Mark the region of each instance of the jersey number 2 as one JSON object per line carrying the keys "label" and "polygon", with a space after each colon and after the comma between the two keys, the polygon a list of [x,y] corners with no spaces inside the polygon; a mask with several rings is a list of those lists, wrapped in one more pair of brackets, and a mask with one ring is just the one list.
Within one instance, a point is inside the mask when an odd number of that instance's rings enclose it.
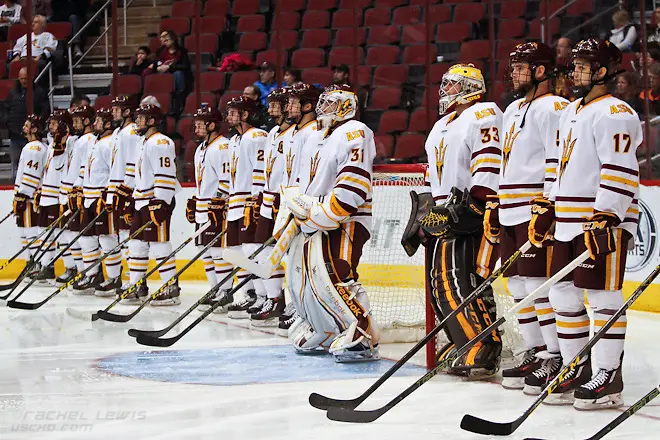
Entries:
{"label": "jersey number 2", "polygon": [[631,139],[629,134],[623,133],[617,133],[613,136],[614,142],[614,148],[616,153],[621,152],[621,145],[625,143],[623,150],[623,153],[628,153],[631,147]]}

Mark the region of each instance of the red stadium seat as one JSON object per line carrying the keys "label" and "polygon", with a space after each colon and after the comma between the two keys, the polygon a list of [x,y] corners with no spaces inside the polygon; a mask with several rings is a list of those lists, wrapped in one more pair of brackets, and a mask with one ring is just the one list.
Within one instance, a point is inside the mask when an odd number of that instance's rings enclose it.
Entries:
{"label": "red stadium seat", "polygon": [[211,17],[201,17],[199,30],[201,34],[212,34],[216,35],[220,34],[225,30],[226,18],[224,17],[217,17],[213,16]]}
{"label": "red stadium seat", "polygon": [[[200,53],[209,53],[215,55],[218,50],[218,39],[217,35],[213,34],[200,34],[199,37]],[[190,35],[185,38],[185,46],[187,50],[191,53],[196,53],[195,42],[195,35]]]}
{"label": "red stadium seat", "polygon": [[174,78],[172,74],[168,73],[157,73],[145,77],[144,86],[144,95],[153,95],[156,93],[169,93],[173,92],[174,88]]}
{"label": "red stadium seat", "polygon": [[0,101],[4,101],[7,97],[10,91],[16,86],[16,82],[12,80],[0,80]]}
{"label": "red stadium seat", "polygon": [[[331,50],[329,57],[328,65],[333,66],[343,64],[352,65],[354,58],[354,53],[355,49],[352,47],[338,47]],[[358,58],[357,60],[359,64],[363,63],[364,54],[361,48],[358,48],[357,52]]]}
{"label": "red stadium seat", "polygon": [[392,157],[394,141],[392,135],[380,134],[376,134],[374,137],[376,148],[376,156],[380,158],[388,158]]}
{"label": "red stadium seat", "polygon": [[14,24],[9,27],[7,41],[17,41],[21,37],[27,33],[28,29],[30,29],[30,25],[26,24],[18,23],[20,24]]}
{"label": "red stadium seat", "polygon": [[278,14],[273,14],[273,18],[271,26],[271,29],[274,30],[278,29],[278,18],[282,21],[279,24],[279,28],[283,30],[288,29],[298,29],[300,21],[300,15],[296,12],[281,12]]}
{"label": "red stadium seat", "polygon": [[[402,44],[406,45],[411,44],[423,44],[426,40],[426,24],[416,24],[414,25],[402,26],[402,35],[401,40]],[[431,25],[431,38],[433,38],[435,30],[435,25]]]}
{"label": "red stadium seat", "polygon": [[[529,32],[526,38],[541,38],[541,23],[540,19],[535,19],[530,22]],[[560,22],[559,18],[553,18],[549,20],[550,34],[552,36],[558,35],[560,31]]]}
{"label": "red stadium seat", "polygon": [[54,36],[56,40],[66,40],[73,35],[71,35],[72,28],[71,30],[71,23],[67,22],[52,22],[47,24],[47,32],[50,32]]}
{"label": "red stadium seat", "polygon": [[265,17],[262,15],[249,15],[238,18],[237,28],[236,32],[240,33],[251,32],[257,32],[265,30]]}
{"label": "red stadium seat", "polygon": [[[190,117],[182,117],[179,121],[176,128],[177,132],[181,135],[185,143],[193,139],[194,133],[194,119]],[[184,154],[184,159],[187,163],[187,158],[190,153],[191,158],[191,162],[193,161],[195,148],[189,149],[186,145],[186,150]],[[192,152],[188,151],[192,149]]]}
{"label": "red stadium seat", "polygon": [[202,93],[206,93],[210,92],[215,93],[225,88],[225,72],[202,72],[200,76],[201,88]]}
{"label": "red stadium seat", "polygon": [[521,18],[525,16],[527,4],[526,0],[510,0],[502,2],[500,16],[501,19],[506,19]]}
{"label": "red stadium seat", "polygon": [[382,65],[376,67],[374,75],[374,87],[383,86],[399,86],[406,81],[408,72],[408,67],[401,64],[396,64],[394,65]]}
{"label": "red stadium seat", "polygon": [[223,16],[223,17],[227,15],[229,11],[229,4],[228,0],[208,0],[204,6],[204,16],[209,17],[213,16],[214,17]]}
{"label": "red stadium seat", "polygon": [[487,58],[491,56],[491,46],[489,40],[472,40],[474,41],[469,41],[462,44],[460,49],[459,58],[460,62],[470,62],[476,59],[483,59]]}
{"label": "red stadium seat", "polygon": [[259,6],[259,0],[240,0],[233,2],[232,15],[251,15],[259,13],[260,4]]}
{"label": "red stadium seat", "polygon": [[[429,56],[426,52],[426,45],[412,45],[405,48],[403,56],[403,63],[410,65],[415,65],[426,64],[427,57]],[[437,55],[437,49],[435,45],[431,45],[430,48],[430,58],[431,62],[435,62]]]}
{"label": "red stadium seat", "polygon": [[[191,93],[186,99],[184,110],[184,114],[191,115],[195,113],[198,108],[196,101],[196,94]],[[202,93],[200,102],[209,104],[211,107],[215,107],[217,103],[216,97],[214,94],[206,93]]]}
{"label": "red stadium seat", "polygon": [[395,9],[393,17],[392,24],[405,26],[413,24],[420,23],[421,19],[421,8],[416,6],[411,6],[409,7],[402,7]]}
{"label": "red stadium seat", "polygon": [[450,63],[435,63],[431,65],[431,83],[440,83],[443,75],[447,72],[451,65]]}
{"label": "red stadium seat", "polygon": [[374,6],[376,7],[380,7],[395,8],[407,4],[407,0],[375,0],[375,2]]}
{"label": "red stadium seat", "polygon": [[307,10],[326,10],[335,9],[337,6],[337,0],[316,0],[308,2],[307,6]]}
{"label": "red stadium seat", "polygon": [[363,10],[372,6],[373,0],[340,0],[340,4],[339,9],[342,10],[353,10],[354,7],[359,10]]}
{"label": "red stadium seat", "polygon": [[[8,78],[11,79],[17,79],[19,72],[21,68],[27,65],[24,59],[20,61],[10,63],[9,67]],[[37,63],[33,61],[32,64],[32,73],[36,78],[37,70]]]}
{"label": "red stadium seat", "polygon": [[229,85],[228,90],[233,91],[243,91],[243,89],[249,85],[251,85],[258,80],[258,73],[255,71],[240,71],[232,73]]}
{"label": "red stadium seat", "polygon": [[525,36],[526,22],[524,19],[509,19],[500,21],[499,26],[498,38],[503,39],[517,38]]}
{"label": "red stadium seat", "polygon": [[[427,0],[410,0],[410,5],[416,5],[425,6]],[[443,0],[431,0],[431,4],[433,5],[434,4],[442,3],[445,1]]]}
{"label": "red stadium seat", "polygon": [[[293,49],[297,47],[299,41],[297,32],[292,30],[286,30],[282,32],[282,37],[281,46],[283,50]],[[270,38],[270,42],[269,49],[276,49],[278,44],[278,40],[279,34],[276,32],[272,32]]]}
{"label": "red stadium seat", "polygon": [[[335,35],[334,46],[338,47],[347,46],[352,46],[356,45],[355,32],[355,28],[344,28],[337,30]],[[357,45],[364,45],[366,36],[366,28],[358,28],[358,40]]]}
{"label": "red stadium seat", "polygon": [[[372,79],[371,76],[371,66],[358,66],[358,79],[357,84],[360,86],[371,86]],[[351,82],[352,80],[352,75],[351,77]]]}
{"label": "red stadium seat", "polygon": [[[3,62],[7,60],[7,52],[12,49],[12,45],[8,42],[0,42],[0,61],[4,61]],[[2,77],[1,75],[0,78]]]}
{"label": "red stadium seat", "polygon": [[325,52],[320,49],[300,49],[293,52],[292,58],[291,67],[299,69],[304,68],[310,68],[319,67],[324,65],[324,58]]}
{"label": "red stadium seat", "polygon": [[496,80],[499,81],[506,81],[508,76],[508,62],[502,61],[498,63],[497,70]]}
{"label": "red stadium seat", "polygon": [[373,46],[368,49],[366,63],[371,66],[382,65],[389,65],[398,63],[399,53],[399,46]]}
{"label": "red stadium seat", "polygon": [[173,17],[171,18],[166,18],[161,20],[160,25],[159,32],[162,32],[168,30],[175,32],[179,36],[186,34],[190,32],[190,19],[183,17]]}
{"label": "red stadium seat", "polygon": [[277,5],[284,11],[300,11],[305,9],[305,0],[278,0]]}
{"label": "red stadium seat", "polygon": [[[400,33],[400,28],[397,26],[378,26],[369,28],[369,33],[368,44],[370,45],[391,44],[400,41],[399,37]],[[345,31],[348,29],[343,29],[339,31]]]}
{"label": "red stadium seat", "polygon": [[357,15],[352,8],[348,10],[339,10],[334,13],[332,19],[332,28],[334,29],[350,27],[354,27],[357,23],[357,27],[361,26],[362,20],[362,10],[358,10]]}
{"label": "red stadium seat", "polygon": [[438,24],[435,41],[440,42],[445,42],[464,41],[470,38],[472,31],[472,24],[467,22],[462,22],[458,23],[453,22],[449,23]]}
{"label": "red stadium seat", "polygon": [[267,45],[267,38],[266,33],[262,32],[251,32],[242,34],[240,40],[238,50],[241,51],[257,51],[265,49]]}
{"label": "red stadium seat", "polygon": [[[548,11],[548,16],[553,14],[560,9],[565,6],[565,0],[545,0],[539,4],[539,10],[538,17],[545,16],[545,7],[546,3],[549,6]],[[558,16],[565,15],[567,10],[564,10],[558,14]]]}
{"label": "red stadium seat", "polygon": [[226,92],[220,97],[218,107],[220,111],[225,111],[227,102],[228,102],[235,97],[241,96],[242,90],[240,91]]}
{"label": "red stadium seat", "polygon": [[[431,5],[431,23],[437,24],[447,22],[451,20],[451,7],[447,5],[442,4],[440,5]],[[425,19],[423,15],[422,20]]]}
{"label": "red stadium seat", "polygon": [[369,108],[371,110],[384,110],[399,106],[401,101],[401,87],[381,87],[379,88],[375,88],[371,96],[371,102]]}
{"label": "red stadium seat", "polygon": [[627,52],[622,54],[622,59],[621,68],[626,69],[624,70],[630,71],[634,70],[633,64],[636,60],[637,58],[635,53],[631,52]]}
{"label": "red stadium seat", "polygon": [[136,95],[141,94],[142,88],[142,77],[139,75],[126,74],[118,76],[117,94],[122,95]]}
{"label": "red stadium seat", "polygon": [[412,133],[405,133],[398,137],[394,152],[393,157],[397,159],[410,158],[419,158],[425,154],[424,144],[425,142],[425,136],[420,134]]}
{"label": "red stadium seat", "polygon": [[387,111],[382,114],[378,127],[378,133],[392,133],[401,132],[405,131],[408,125],[408,112],[404,110],[390,110],[392,111]]}
{"label": "red stadium seat", "polygon": [[522,42],[521,40],[499,40],[498,43],[496,55],[496,59],[501,61],[505,61],[509,59],[510,54],[516,46],[518,44]]}
{"label": "red stadium seat", "polygon": [[485,18],[486,14],[486,5],[483,3],[467,3],[465,4],[461,4],[456,6],[454,12],[453,21],[466,21],[476,23]]}
{"label": "red stadium seat", "polygon": [[306,69],[302,71],[302,78],[303,82],[310,84],[321,84],[322,86],[326,86],[332,83],[332,79],[333,73],[331,69],[327,67],[322,67],[320,68],[316,68]]}
{"label": "red stadium seat", "polygon": [[365,14],[365,19],[364,26],[366,27],[387,25],[391,24],[391,9],[387,8],[373,8],[367,10]]}
{"label": "red stadium seat", "polygon": [[105,108],[109,109],[111,107],[111,103],[114,97],[105,95],[103,96],[97,96],[96,101],[95,99],[94,106],[95,110],[102,109],[100,108]]}
{"label": "red stadium seat", "polygon": [[172,6],[172,10],[170,15],[173,17],[183,17],[190,18],[194,17],[195,13],[195,4],[193,1],[189,1],[178,1],[174,2]]}
{"label": "red stadium seat", "polygon": [[470,3],[474,0],[445,0],[444,3],[451,3],[455,4],[462,3]]}
{"label": "red stadium seat", "polygon": [[567,8],[566,12],[568,16],[580,16],[589,15],[593,13],[594,9],[594,4],[593,0],[580,0],[573,3]]}
{"label": "red stadium seat", "polygon": [[328,28],[330,25],[330,16],[329,12],[321,10],[314,11],[309,11],[305,12],[303,16],[301,28],[303,29],[315,29]]}
{"label": "red stadium seat", "polygon": [[[260,65],[264,62],[270,62],[274,64],[278,64],[277,61],[277,50],[268,50],[262,51],[257,53],[255,65]],[[279,65],[283,66],[287,64],[287,59],[288,55],[286,51],[282,51],[280,55]]]}
{"label": "red stadium seat", "polygon": [[327,47],[331,45],[331,35],[330,30],[326,29],[312,29],[304,32],[300,48],[320,48]]}
{"label": "red stadium seat", "polygon": [[[428,116],[426,108],[419,108],[414,111],[411,116],[409,125],[407,129],[408,132],[416,132],[429,133],[434,123],[438,120],[437,104],[438,98],[436,95],[435,99],[436,103],[436,108],[432,107],[431,111],[430,126],[428,120]],[[423,106],[426,103],[422,103]]]}
{"label": "red stadium seat", "polygon": [[429,88],[426,88],[422,97],[421,106],[426,106],[427,100],[427,95],[431,95],[429,97],[431,108],[437,111],[439,104],[438,102],[439,98],[439,85],[434,85]]}

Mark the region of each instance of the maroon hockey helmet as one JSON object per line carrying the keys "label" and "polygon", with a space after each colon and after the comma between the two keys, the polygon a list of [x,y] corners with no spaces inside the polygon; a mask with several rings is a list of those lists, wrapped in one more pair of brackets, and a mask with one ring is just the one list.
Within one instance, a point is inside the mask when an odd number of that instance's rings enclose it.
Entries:
{"label": "maroon hockey helmet", "polygon": [[135,116],[144,116],[148,120],[153,118],[157,125],[161,121],[163,116],[160,108],[154,105],[150,104],[141,104],[135,111]]}
{"label": "maroon hockey helmet", "polygon": [[95,115],[95,111],[93,107],[87,105],[83,105],[83,106],[78,107],[71,112],[72,116],[72,118],[76,117],[84,119],[88,118],[89,120],[93,119]]}
{"label": "maroon hockey helmet", "polygon": [[259,106],[258,101],[247,98],[243,96],[239,96],[230,100],[226,105],[226,110],[235,109],[242,111],[246,111],[253,115],[258,112]]}
{"label": "maroon hockey helmet", "polygon": [[212,106],[207,103],[202,103],[202,106],[198,109],[196,111],[193,116],[194,120],[200,120],[204,121],[207,125],[207,127],[209,123],[216,123],[216,132],[219,128],[219,125],[223,120],[221,112]]}
{"label": "maroon hockey helmet", "polygon": [[103,124],[103,127],[101,131],[96,130],[99,134],[104,132],[107,130],[104,126],[108,123],[112,124],[113,120],[113,117],[111,109],[107,108],[99,108],[95,113],[95,118],[97,119],[101,119]]}
{"label": "maroon hockey helmet", "polygon": [[278,102],[282,105],[286,103],[288,100],[291,89],[290,87],[286,87],[282,88],[277,88],[270,92],[267,99],[269,103],[274,102]]}
{"label": "maroon hockey helmet", "polygon": [[111,102],[111,107],[118,107],[124,110],[131,110],[131,113],[133,113],[135,106],[135,100],[129,96],[125,95],[121,95],[113,98]]}
{"label": "maroon hockey helmet", "polygon": [[26,122],[30,122],[31,128],[37,128],[37,136],[39,137],[43,135],[46,127],[46,122],[43,117],[35,114],[31,114],[26,117]]}
{"label": "maroon hockey helmet", "polygon": [[300,82],[295,84],[291,87],[290,96],[298,98],[302,104],[310,103],[315,107],[321,94],[324,91],[312,85]]}
{"label": "maroon hockey helmet", "polygon": [[57,109],[52,112],[49,118],[49,126],[51,121],[56,121],[58,124],[55,133],[51,133],[54,137],[57,133],[62,137],[66,135],[68,131],[72,129],[73,122],[71,115],[68,110],[61,109]]}
{"label": "maroon hockey helmet", "polygon": [[617,71],[622,61],[622,53],[614,44],[607,40],[591,38],[583,40],[576,44],[572,51],[572,61],[578,60],[584,60],[590,62],[592,67],[592,72],[594,72],[602,67],[606,67],[608,71],[607,75],[610,76]]}
{"label": "maroon hockey helmet", "polygon": [[[541,42],[525,42],[516,45],[510,54],[507,69],[505,76],[507,85],[510,90],[515,90],[520,93],[525,93],[541,82],[547,80],[556,74],[556,52],[547,45]],[[512,75],[514,72],[514,65],[518,63],[528,63],[530,73],[528,78],[517,78],[521,83],[518,87],[514,87]],[[540,80],[535,79],[536,69],[542,65],[545,69],[545,76]]]}

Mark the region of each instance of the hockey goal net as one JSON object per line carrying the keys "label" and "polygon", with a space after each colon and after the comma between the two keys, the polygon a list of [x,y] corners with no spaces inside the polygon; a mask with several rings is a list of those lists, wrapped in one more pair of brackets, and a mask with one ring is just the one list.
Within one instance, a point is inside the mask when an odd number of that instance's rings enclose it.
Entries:
{"label": "hockey goal net", "polygon": [[[437,320],[430,304],[424,274],[424,247],[420,248],[412,258],[407,255],[400,242],[410,214],[411,206],[409,191],[424,192],[425,164],[410,165],[376,165],[374,170],[373,187],[373,221],[372,234],[363,251],[359,271],[361,281],[368,291],[373,315],[381,326],[383,343],[406,342],[417,342],[436,325]],[[503,357],[508,358],[520,347],[522,339],[516,321],[506,323],[501,330],[504,344]],[[499,317],[514,304],[501,279],[493,284]],[[448,341],[442,331],[434,342],[427,345],[426,362],[429,369],[435,365],[435,352]]]}

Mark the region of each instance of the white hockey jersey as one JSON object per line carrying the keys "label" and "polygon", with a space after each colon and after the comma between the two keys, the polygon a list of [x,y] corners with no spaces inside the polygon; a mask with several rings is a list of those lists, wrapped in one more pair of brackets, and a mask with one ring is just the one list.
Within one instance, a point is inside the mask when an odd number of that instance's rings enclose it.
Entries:
{"label": "white hockey jersey", "polygon": [[[495,103],[485,102],[475,104],[465,110],[457,117],[455,112],[446,115],[436,122],[425,143],[425,148],[429,162],[426,174],[426,185],[430,187],[434,199],[437,205],[449,196],[453,187],[463,190],[468,189],[479,198],[484,198],[486,193],[497,193],[501,159],[501,148],[500,143],[501,133],[502,113]],[[479,192],[484,194],[475,194],[474,187],[481,187]]]}
{"label": "white hockey jersey", "polygon": [[84,174],[88,157],[88,149],[96,142],[96,136],[92,133],[86,133],[76,139],[72,146],[67,151],[70,153],[69,158],[69,162],[66,175],[62,177],[60,189],[60,204],[66,204],[69,192],[74,188],[83,188],[83,182]]}
{"label": "white hockey jersey", "polygon": [[39,206],[52,206],[61,203],[62,192],[63,190],[62,185],[67,175],[73,153],[75,143],[78,137],[76,136],[68,136],[65,142],[65,149],[62,154],[55,156],[52,141],[48,148],[48,152],[42,180],[41,195],[39,202]]}
{"label": "white hockey jersey", "polygon": [[280,191],[286,175],[286,169],[284,151],[284,145],[291,141],[295,126],[290,126],[281,132],[279,126],[275,126],[270,131],[268,135],[268,142],[266,147],[264,168],[265,185],[263,195],[263,201],[260,210],[260,215],[270,219],[274,219],[273,212],[273,204],[276,196]]}
{"label": "white hockey jersey", "polygon": [[107,198],[107,202],[111,203],[114,193],[119,185],[125,185],[130,188],[134,188],[135,184],[135,163],[139,150],[139,145],[141,138],[137,133],[135,124],[131,123],[125,127],[116,129],[113,133],[113,146],[111,158],[111,164],[110,177]]}
{"label": "white hockey jersey", "polygon": [[[499,220],[502,225],[514,226],[531,220],[531,200],[543,196],[547,197],[554,181],[559,152],[558,143],[558,133],[560,116],[569,103],[566,99],[548,93],[534,99],[531,103],[527,103],[523,97],[510,104],[504,112],[501,137],[502,149],[502,162],[500,173],[498,194],[500,201]],[[524,127],[520,127],[524,117]]]}
{"label": "white hockey jersey", "polygon": [[79,172],[79,165],[74,164],[75,154],[75,147],[78,140],[80,136],[74,135],[70,135],[67,139],[67,143],[65,151],[67,157],[65,169],[62,172],[60,181],[59,194],[59,204],[67,204],[67,195],[71,188],[68,184],[67,180],[69,173],[71,167],[77,167]]}
{"label": "white hockey jersey", "polygon": [[341,223],[360,222],[370,233],[372,220],[372,187],[373,161],[376,155],[376,150],[373,132],[364,124],[355,120],[351,120],[333,130],[330,135],[326,137],[327,130],[315,132],[308,140],[299,153],[300,160],[299,184],[301,193],[320,198],[320,209],[312,211],[310,216],[304,223],[308,228],[316,230],[328,230],[337,229]]}
{"label": "white hockey jersey", "polygon": [[196,209],[195,213],[196,223],[201,224],[208,222],[208,206],[212,198],[217,197],[228,198],[229,180],[229,140],[223,136],[219,136],[208,145],[205,140],[197,148],[195,152],[194,160],[196,191]]}
{"label": "white hockey jersey", "polygon": [[288,141],[284,143],[285,173],[282,183],[283,188],[290,186],[297,186],[300,167],[300,151],[311,135],[318,131],[316,119],[307,123],[300,128],[294,127],[290,134]]}
{"label": "white hockey jersey", "polygon": [[48,148],[40,141],[31,141],[24,146],[21,152],[17,169],[14,188],[16,193],[20,193],[28,196],[32,198],[35,192],[40,186],[44,170],[48,152]]}
{"label": "white hockey jersey", "polygon": [[136,209],[138,210],[149,204],[149,200],[158,199],[170,204],[177,189],[176,155],[174,142],[169,137],[157,132],[144,140],[141,146],[136,167],[136,173],[135,188],[133,193]]}
{"label": "white hockey jersey", "polygon": [[264,169],[264,158],[267,142],[268,134],[263,130],[254,127],[247,130],[242,136],[238,135],[233,136],[229,143],[230,162],[229,205],[227,217],[228,221],[235,221],[243,218],[245,205],[248,197],[252,196],[257,197],[264,189],[265,184]]}
{"label": "white hockey jersey", "polygon": [[555,201],[556,227],[554,236],[558,240],[566,242],[583,233],[581,224],[596,211],[615,213],[622,222],[620,226],[635,237],[639,213],[637,202],[639,190],[639,170],[636,152],[643,139],[642,126],[635,111],[623,101],[608,94],[585,104],[581,98],[568,105],[561,116],[559,137],[562,149],[557,178],[551,190],[550,199]]}
{"label": "white hockey jersey", "polygon": [[86,208],[91,206],[94,201],[102,196],[102,191],[108,187],[109,181],[112,151],[112,134],[97,139],[88,146],[86,163],[83,176],[83,185],[84,205]]}

